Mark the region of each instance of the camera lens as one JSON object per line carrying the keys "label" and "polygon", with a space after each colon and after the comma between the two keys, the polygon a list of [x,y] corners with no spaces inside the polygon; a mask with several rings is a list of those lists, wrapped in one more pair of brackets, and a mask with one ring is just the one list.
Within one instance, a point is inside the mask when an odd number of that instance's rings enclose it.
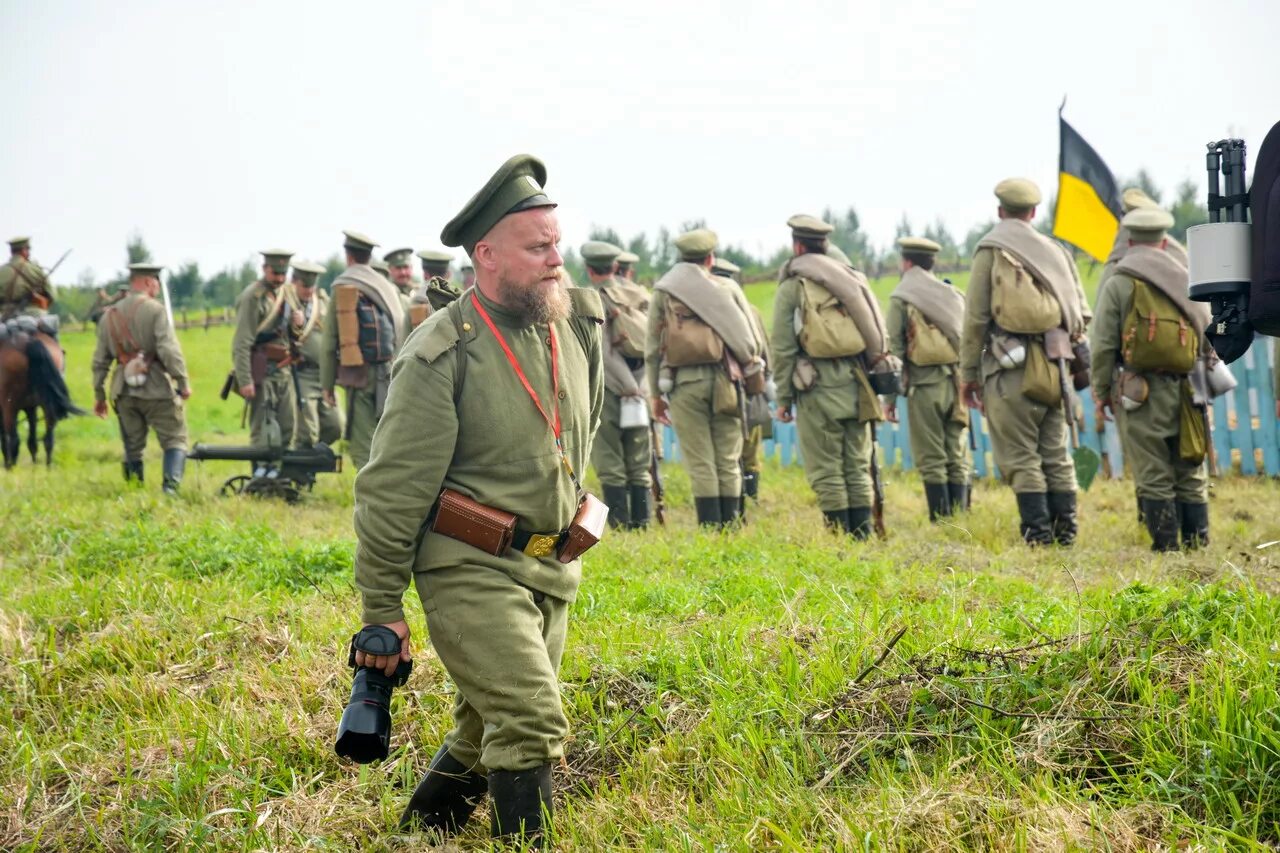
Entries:
{"label": "camera lens", "polygon": [[391,721],[389,706],[393,685],[382,672],[362,667],[355,673],[351,696],[340,722],[335,749],[338,755],[362,764],[385,759],[389,752]]}

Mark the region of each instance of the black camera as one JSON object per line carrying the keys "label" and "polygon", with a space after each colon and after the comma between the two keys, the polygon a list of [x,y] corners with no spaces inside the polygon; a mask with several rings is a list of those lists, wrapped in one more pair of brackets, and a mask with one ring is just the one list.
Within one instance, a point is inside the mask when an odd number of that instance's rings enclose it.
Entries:
{"label": "black camera", "polygon": [[391,726],[390,703],[394,688],[405,685],[412,671],[412,661],[400,661],[394,674],[389,679],[382,670],[356,665],[355,656],[358,650],[370,655],[388,656],[400,654],[400,638],[390,629],[381,625],[365,627],[352,637],[347,664],[354,669],[352,692],[339,724],[335,750],[338,755],[362,764],[385,759],[389,752]]}

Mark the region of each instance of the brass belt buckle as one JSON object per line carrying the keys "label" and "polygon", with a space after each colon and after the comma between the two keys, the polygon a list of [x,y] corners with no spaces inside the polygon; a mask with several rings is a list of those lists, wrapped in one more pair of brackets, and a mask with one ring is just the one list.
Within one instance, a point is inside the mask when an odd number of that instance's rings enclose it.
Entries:
{"label": "brass belt buckle", "polygon": [[522,553],[537,558],[545,557],[553,553],[559,541],[559,537],[542,534],[532,534]]}

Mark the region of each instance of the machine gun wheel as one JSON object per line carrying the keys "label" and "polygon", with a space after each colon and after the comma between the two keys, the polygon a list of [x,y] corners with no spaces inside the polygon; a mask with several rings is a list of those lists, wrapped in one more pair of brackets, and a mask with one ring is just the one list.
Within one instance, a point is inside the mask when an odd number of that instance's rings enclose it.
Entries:
{"label": "machine gun wheel", "polygon": [[223,497],[229,497],[241,494],[245,492],[246,487],[252,478],[247,475],[238,475],[230,478],[224,482],[220,489],[219,494]]}
{"label": "machine gun wheel", "polygon": [[256,477],[248,480],[243,489],[242,493],[256,497],[282,499],[287,503],[296,503],[300,498],[300,491],[294,481],[288,479]]}

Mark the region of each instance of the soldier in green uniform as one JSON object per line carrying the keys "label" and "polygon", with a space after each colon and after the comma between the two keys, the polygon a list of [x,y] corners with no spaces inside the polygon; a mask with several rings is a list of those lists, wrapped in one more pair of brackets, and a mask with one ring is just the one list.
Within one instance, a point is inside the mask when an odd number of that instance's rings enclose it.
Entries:
{"label": "soldier in green uniform", "polygon": [[[582,576],[579,558],[562,564],[555,554],[533,545],[543,530],[554,543],[576,515],[580,494],[576,472],[585,471],[603,400],[600,300],[593,290],[568,287],[563,276],[554,203],[544,194],[545,167],[528,154],[506,162],[442,231],[444,245],[465,247],[479,273],[475,291],[428,318],[396,361],[391,390],[369,464],[358,475],[355,488],[356,582],[363,596],[363,622],[390,626],[403,640],[401,656],[408,658],[409,629],[402,611],[402,595],[412,580],[425,608],[430,641],[457,688],[453,725],[402,815],[401,826],[457,832],[487,791],[493,835],[539,845],[552,808],[550,773],[562,756],[567,727],[557,675],[565,640],[568,612]],[[486,506],[516,515],[513,546],[496,555],[426,526],[443,488],[461,493]],[[398,659],[359,654],[356,662],[393,671]]]}
{"label": "soldier in green uniform", "polygon": [[285,286],[290,312],[289,336],[295,359],[293,367],[299,397],[298,410],[299,416],[295,435],[297,447],[310,448],[317,442],[332,445],[341,438],[343,430],[342,411],[324,399],[320,375],[320,364],[323,348],[323,331],[325,318],[329,312],[329,296],[317,287],[318,276],[326,271],[323,266],[304,260],[295,260],[292,265],[293,274],[291,283]]}
{"label": "soldier in green uniform", "polygon": [[129,281],[125,280],[119,284],[115,292],[110,294],[103,288],[99,288],[95,296],[95,300],[88,312],[88,319],[96,325],[100,322],[101,318],[107,309],[127,296],[129,292]]}
{"label": "soldier in green uniform", "polygon": [[292,373],[288,335],[289,313],[283,287],[286,280],[291,252],[277,249],[263,251],[262,278],[249,286],[238,297],[236,307],[237,319],[232,345],[233,363],[240,395],[247,400],[250,408],[251,446],[284,450],[292,447],[296,422],[297,400]]}
{"label": "soldier in green uniform", "polygon": [[97,330],[97,343],[92,363],[96,416],[105,418],[108,411],[107,376],[111,373],[110,401],[116,412],[125,451],[123,466],[125,480],[144,480],[143,454],[149,429],[153,429],[163,450],[163,492],[175,495],[183,476],[186,455],[187,435],[182,401],[190,398],[191,390],[181,349],[162,304],[155,298],[160,291],[160,266],[148,263],[130,264],[129,294],[105,311]]}
{"label": "soldier in green uniform", "polygon": [[432,250],[423,250],[416,254],[421,259],[424,281],[423,285],[415,290],[410,298],[411,325],[415,328],[431,313],[438,310],[459,297],[462,291],[452,282],[451,263],[453,259],[453,254]]}
{"label": "soldier in green uniform", "polygon": [[345,231],[344,248],[348,267],[333,283],[331,309],[325,316],[320,357],[320,376],[323,400],[330,405],[336,405],[335,385],[346,388],[346,439],[353,464],[359,471],[368,462],[374,430],[382,416],[389,387],[392,360],[408,335],[409,321],[398,289],[370,264],[373,249],[377,244],[359,232]]}
{"label": "soldier in green uniform", "polygon": [[1030,180],[1012,177],[996,185],[999,223],[980,241],[974,255],[968,288],[961,348],[962,391],[967,406],[983,409],[990,432],[996,465],[1017,494],[1022,538],[1031,545],[1073,544],[1077,531],[1077,488],[1062,397],[1060,370],[1048,351],[1082,339],[1088,316],[1075,265],[1067,251],[1035,230],[1031,223],[1041,198],[1040,189]]}
{"label": "soldier in green uniform", "polygon": [[1208,487],[1204,459],[1207,439],[1200,414],[1194,408],[1189,374],[1210,351],[1200,332],[1209,325],[1210,313],[1205,303],[1191,301],[1188,295],[1188,270],[1167,250],[1166,231],[1175,223],[1172,216],[1157,207],[1137,207],[1121,220],[1130,244],[1111,270],[1091,325],[1092,383],[1100,421],[1110,412],[1123,413],[1118,422],[1136,485],[1142,516],[1153,541],[1152,551],[1177,551],[1180,533],[1183,547],[1195,548],[1209,542]]}
{"label": "soldier in green uniform", "polygon": [[11,253],[10,261],[0,268],[0,321],[19,315],[40,316],[48,312],[56,298],[55,288],[42,268],[30,259],[31,249],[29,237],[14,237],[8,241]]}
{"label": "soldier in green uniform", "polygon": [[741,388],[735,386],[725,359],[726,354],[739,364],[763,371],[763,345],[752,328],[744,296],[736,286],[710,275],[718,239],[711,230],[698,229],[679,235],[674,242],[682,260],[656,283],[649,307],[645,365],[655,421],[673,426],[679,443],[681,457],[691,480],[698,523],[709,526],[727,526],[742,518],[742,482],[741,461],[744,433]]}
{"label": "soldier in green uniform", "polygon": [[648,526],[651,509],[651,444],[647,402],[644,391],[644,351],[649,295],[644,289],[615,275],[620,248],[604,241],[588,241],[580,249],[590,287],[599,293],[606,317],[603,340],[605,394],[601,424],[593,443],[591,460],[602,487],[604,501],[610,508],[610,525],[638,529]]}
{"label": "soldier in green uniform", "polygon": [[462,279],[460,287],[464,290],[475,285],[476,275],[473,265],[469,262],[464,261],[461,266],[460,269]]}
{"label": "soldier in green uniform", "polygon": [[406,300],[412,295],[414,289],[413,280],[413,264],[414,250],[410,248],[402,248],[389,251],[384,254],[384,259],[388,266],[390,279]]}
{"label": "soldier in green uniform", "polygon": [[636,271],[635,267],[639,260],[639,256],[629,251],[622,251],[617,258],[617,276],[622,279],[632,282],[636,282]]}
{"label": "soldier in green uniform", "polygon": [[872,533],[873,489],[871,477],[872,430],[884,414],[868,374],[873,367],[889,363],[884,318],[863,274],[828,254],[831,225],[815,217],[802,214],[789,218],[794,256],[782,269],[775,298],[772,341],[777,385],[777,417],[784,422],[796,421],[799,444],[806,474],[828,525],[861,540]]}
{"label": "soldier in green uniform", "polygon": [[[750,428],[744,440],[741,466],[743,474],[743,495],[758,500],[761,474],[763,463],[763,441],[772,437],[772,424],[764,425],[758,424]],[[772,361],[767,332],[762,315],[754,305],[748,302],[747,305],[752,325],[763,344],[762,355],[768,380],[772,382]],[[716,257],[711,268],[713,275],[732,281],[741,288],[740,275],[741,271],[738,265],[722,257]]]}
{"label": "soldier in green uniform", "polygon": [[[959,349],[965,298],[948,283],[937,278],[932,271],[940,245],[929,239],[908,236],[897,240],[902,259],[902,279],[890,298],[887,321],[891,351],[903,361],[910,444],[916,467],[923,482],[931,522],[967,508],[969,498],[970,464],[966,434],[969,414],[959,394]],[[887,411],[890,420],[896,421],[896,397]]]}

